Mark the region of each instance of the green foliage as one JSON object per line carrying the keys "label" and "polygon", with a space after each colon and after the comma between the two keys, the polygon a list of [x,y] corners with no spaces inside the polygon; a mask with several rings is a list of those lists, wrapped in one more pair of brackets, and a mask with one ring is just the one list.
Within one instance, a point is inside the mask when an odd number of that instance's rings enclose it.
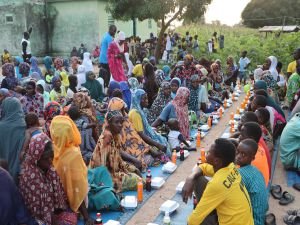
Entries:
{"label": "green foliage", "polygon": [[[190,31],[191,35],[198,35],[200,46],[200,52],[193,52],[193,55],[198,59],[202,57],[212,60],[221,59],[223,65],[225,66],[227,57],[232,55],[237,63],[240,57],[240,52],[244,50],[248,51],[248,56],[251,60],[250,70],[254,70],[257,65],[262,65],[267,57],[273,55],[277,57],[283,64],[285,72],[289,62],[293,61],[292,55],[291,55],[296,48],[300,47],[300,33],[283,33],[277,38],[275,34],[271,34],[266,37],[264,33],[260,33],[255,29],[240,27],[214,26],[202,25],[195,25],[185,26],[176,29],[177,32],[184,36],[186,31]],[[206,42],[211,38],[214,31],[225,36],[225,49],[218,49],[217,53],[213,53],[209,54],[206,49]]]}
{"label": "green foliage", "polygon": [[[283,23],[286,25],[295,25],[299,24],[300,20],[300,7],[299,0],[252,0],[245,8],[242,14],[243,24],[249,27],[258,28],[256,27],[282,25]],[[299,19],[294,19],[297,18]]]}

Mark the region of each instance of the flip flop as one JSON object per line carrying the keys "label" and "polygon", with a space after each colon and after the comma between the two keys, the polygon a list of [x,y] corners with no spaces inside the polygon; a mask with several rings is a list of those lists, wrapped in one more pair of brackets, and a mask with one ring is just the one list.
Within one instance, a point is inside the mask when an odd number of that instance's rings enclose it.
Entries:
{"label": "flip flop", "polygon": [[288,210],[287,213],[289,215],[300,216],[300,209],[296,210]]}
{"label": "flip flop", "polygon": [[272,213],[270,213],[266,215],[265,220],[265,225],[276,225],[276,218],[274,214]]}
{"label": "flip flop", "polygon": [[288,225],[300,225],[300,217],[298,216],[290,215],[286,215],[283,217],[283,221]]}
{"label": "flip flop", "polygon": [[272,185],[270,189],[271,195],[276,199],[281,199],[282,195],[282,189],[280,185]]}
{"label": "flip flop", "polygon": [[281,198],[279,202],[280,205],[287,205],[294,201],[295,197],[286,191],[284,191]]}
{"label": "flip flop", "polygon": [[293,188],[297,190],[298,191],[300,191],[300,183],[295,183],[293,186]]}

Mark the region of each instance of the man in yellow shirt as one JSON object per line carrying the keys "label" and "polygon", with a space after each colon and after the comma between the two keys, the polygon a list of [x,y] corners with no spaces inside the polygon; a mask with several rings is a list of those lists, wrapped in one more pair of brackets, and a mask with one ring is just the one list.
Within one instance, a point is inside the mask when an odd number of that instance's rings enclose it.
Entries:
{"label": "man in yellow shirt", "polygon": [[287,74],[288,78],[294,73],[296,72],[296,62],[299,58],[300,60],[300,48],[299,48],[295,50],[293,54],[293,56],[295,60],[290,63],[289,64],[287,70]]}
{"label": "man in yellow shirt", "polygon": [[[187,202],[188,198],[191,197],[193,191],[195,192],[196,196],[199,201],[197,206],[188,219],[188,225],[200,225],[211,212],[216,209],[218,217],[218,221],[219,225],[254,225],[252,213],[252,209],[250,199],[247,191],[241,179],[241,176],[234,164],[236,148],[229,140],[220,138],[215,140],[215,143],[211,145],[207,157],[206,156],[207,163],[202,164],[198,167],[195,167],[192,173],[186,180],[182,193],[183,201]],[[199,183],[199,179],[203,179],[203,175],[208,176],[212,176],[212,179],[207,183],[206,187]],[[216,221],[205,221],[205,224],[216,224]],[[201,192],[204,187],[205,189],[202,196],[198,196]]]}

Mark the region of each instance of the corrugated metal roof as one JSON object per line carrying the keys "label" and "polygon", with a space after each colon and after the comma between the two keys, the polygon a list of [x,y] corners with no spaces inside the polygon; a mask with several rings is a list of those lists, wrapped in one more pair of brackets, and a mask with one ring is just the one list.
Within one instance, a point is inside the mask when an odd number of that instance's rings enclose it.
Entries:
{"label": "corrugated metal roof", "polygon": [[277,31],[290,32],[298,32],[300,30],[300,26],[295,25],[293,26],[265,26],[259,29],[259,32],[273,32]]}

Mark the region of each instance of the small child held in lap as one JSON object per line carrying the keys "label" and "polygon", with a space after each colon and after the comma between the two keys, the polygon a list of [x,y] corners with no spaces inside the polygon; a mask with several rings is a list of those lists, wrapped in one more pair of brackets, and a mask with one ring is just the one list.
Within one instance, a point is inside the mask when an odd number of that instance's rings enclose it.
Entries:
{"label": "small child held in lap", "polygon": [[34,113],[30,113],[25,116],[25,120],[27,128],[25,132],[25,140],[22,149],[20,153],[20,160],[22,161],[25,159],[27,150],[29,147],[30,139],[34,136],[43,132],[42,128],[40,125],[38,116]]}
{"label": "small child held in lap", "polygon": [[170,130],[168,134],[168,141],[172,150],[173,149],[179,150],[180,144],[183,143],[185,144],[185,148],[184,149],[192,151],[196,149],[192,148],[191,149],[189,145],[186,141],[181,133],[180,134],[179,127],[179,123],[177,119],[173,118],[172,118],[168,120],[167,124]]}
{"label": "small child held in lap", "polygon": [[242,180],[245,185],[249,195],[252,207],[253,216],[255,225],[264,225],[265,220],[265,216],[268,209],[268,196],[263,175],[261,173],[257,168],[251,165],[251,163],[254,159],[258,148],[258,144],[254,140],[250,139],[245,139],[239,143],[237,148],[236,159],[236,164],[240,166],[239,171],[241,175]]}
{"label": "small child held in lap", "polygon": [[[69,117],[73,120],[76,125],[78,129],[81,134],[81,138],[84,139],[81,144],[80,147],[82,155],[83,158],[86,164],[88,165],[93,153],[94,148],[96,144],[93,139],[94,138],[85,131],[88,130],[88,129],[96,127],[96,124],[94,123],[90,123],[84,122],[86,121],[81,118],[81,115],[77,106],[71,106],[68,111],[68,113]],[[83,146],[83,143],[85,143],[89,145],[93,145],[93,148],[87,147],[88,146]],[[90,140],[85,140],[88,139]]]}

